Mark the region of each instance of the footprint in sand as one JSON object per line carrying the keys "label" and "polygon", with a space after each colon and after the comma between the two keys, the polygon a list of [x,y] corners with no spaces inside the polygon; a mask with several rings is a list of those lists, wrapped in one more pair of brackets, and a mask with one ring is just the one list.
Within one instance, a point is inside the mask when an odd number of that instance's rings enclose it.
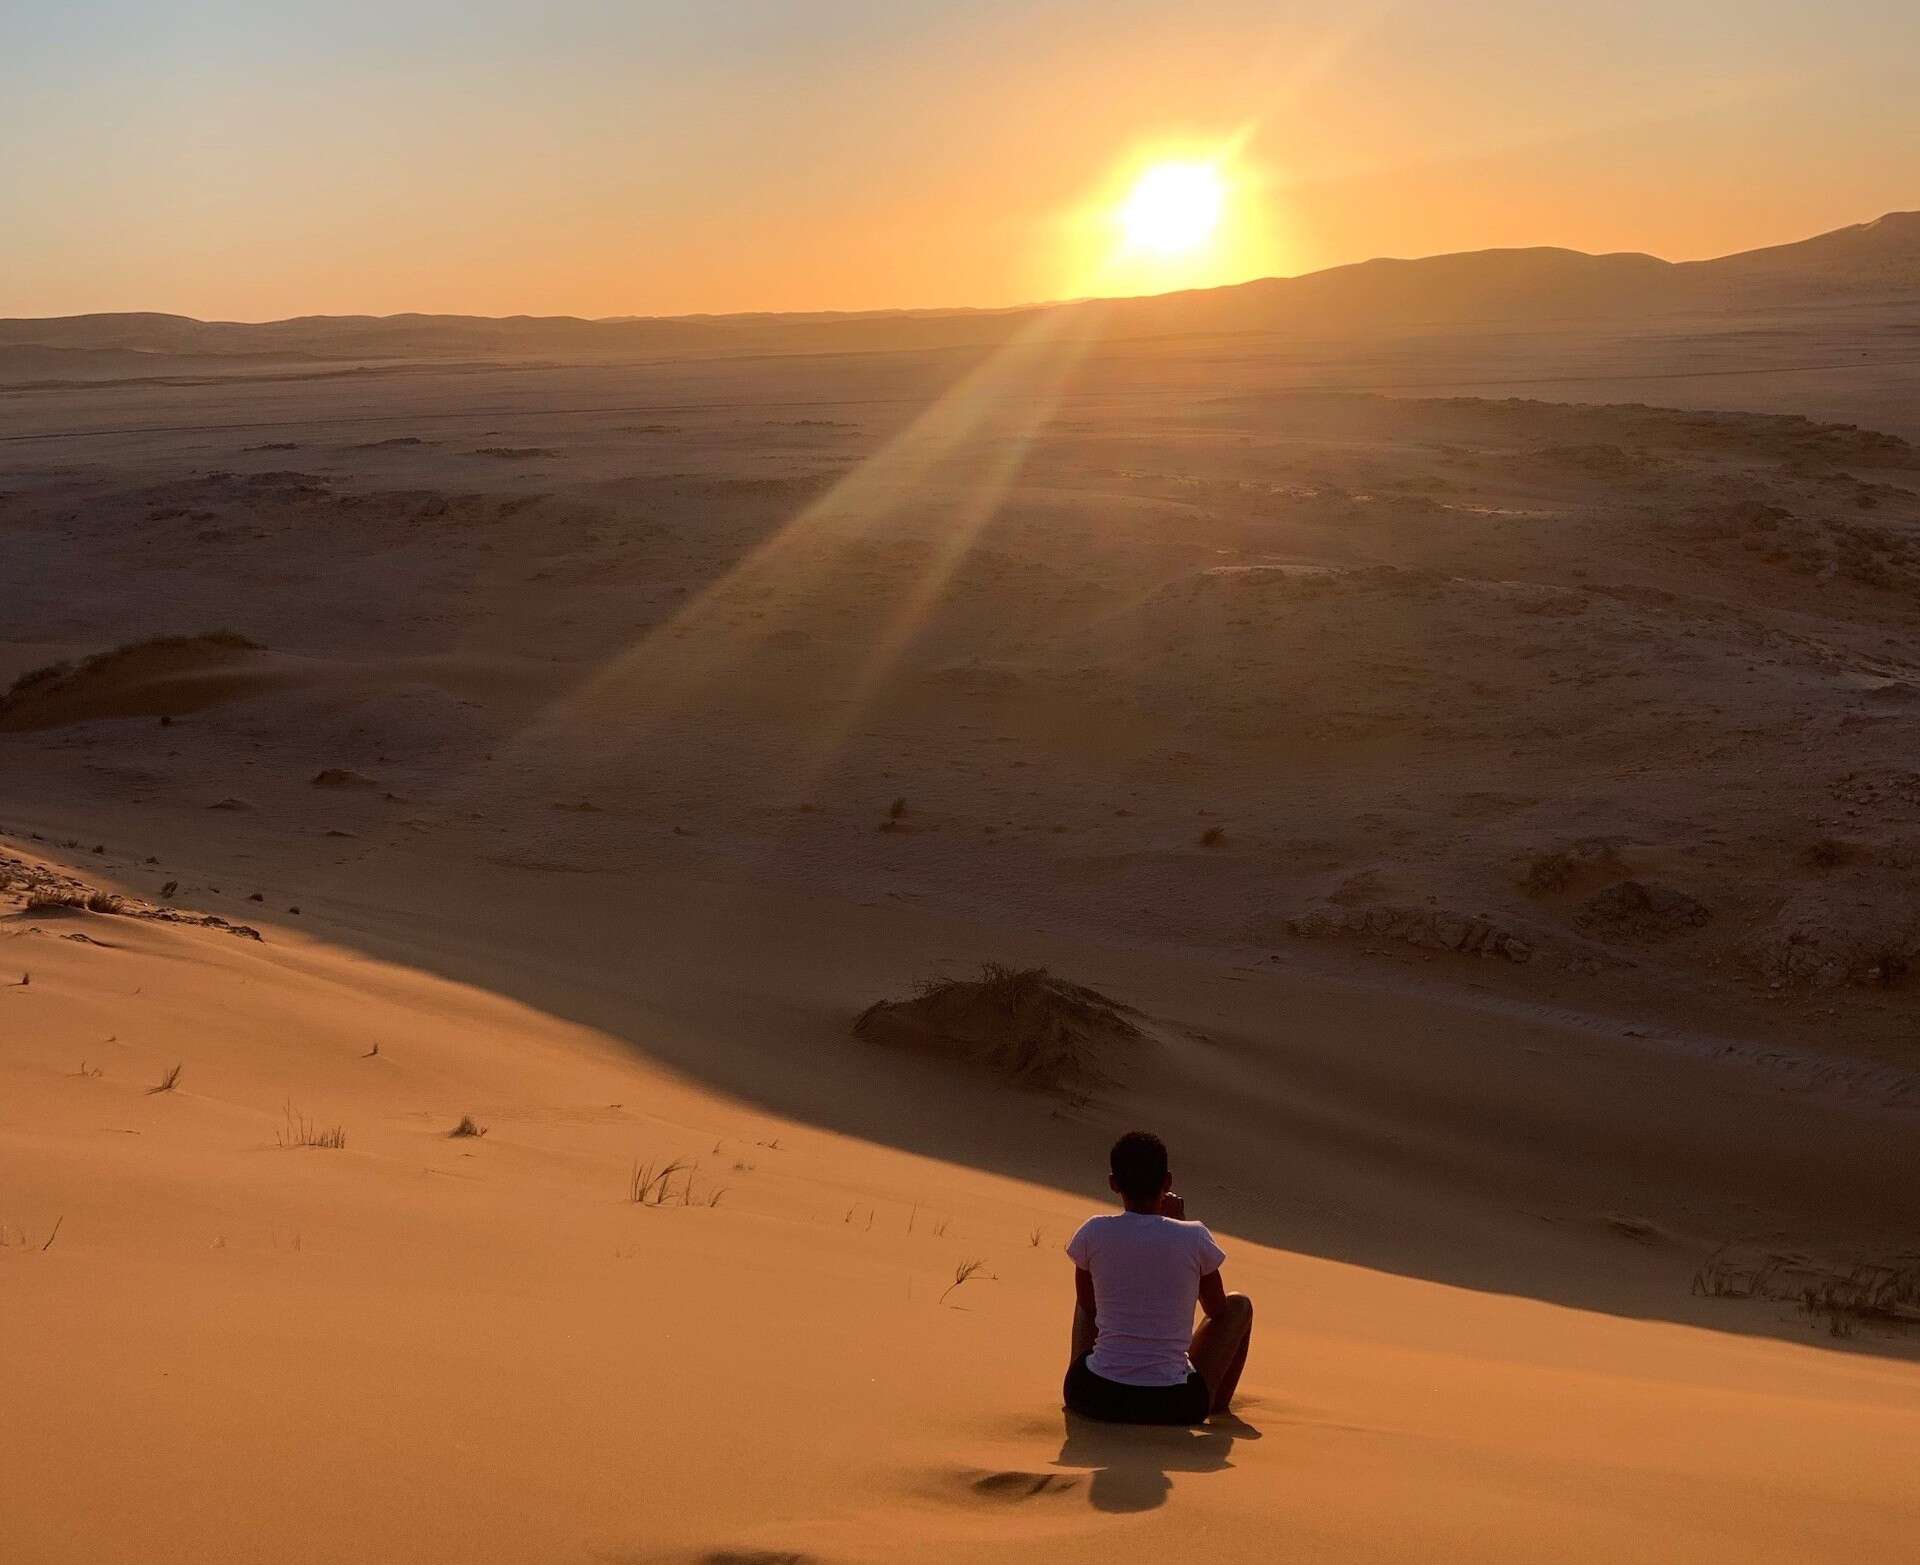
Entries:
{"label": "footprint in sand", "polygon": [[1059,1473],[1008,1470],[973,1476],[967,1480],[971,1493],[983,1499],[1002,1502],[1020,1502],[1048,1494],[1067,1492],[1079,1486],[1081,1480],[1077,1477]]}

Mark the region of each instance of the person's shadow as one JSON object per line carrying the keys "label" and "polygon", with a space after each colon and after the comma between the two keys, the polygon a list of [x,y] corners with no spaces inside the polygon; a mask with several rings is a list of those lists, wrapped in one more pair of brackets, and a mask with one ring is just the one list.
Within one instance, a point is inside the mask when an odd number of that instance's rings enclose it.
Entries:
{"label": "person's shadow", "polygon": [[1257,1429],[1230,1415],[1193,1428],[1117,1424],[1088,1419],[1065,1412],[1065,1438],[1055,1466],[1091,1470],[1089,1499],[1096,1508],[1111,1512],[1140,1512],[1163,1505],[1172,1487],[1171,1472],[1204,1473],[1221,1471],[1231,1467],[1230,1455],[1236,1439],[1261,1437]]}

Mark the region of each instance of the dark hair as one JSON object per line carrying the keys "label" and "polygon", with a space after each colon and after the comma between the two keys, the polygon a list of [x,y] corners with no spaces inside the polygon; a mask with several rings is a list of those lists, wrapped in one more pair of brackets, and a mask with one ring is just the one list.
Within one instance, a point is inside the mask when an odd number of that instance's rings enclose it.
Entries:
{"label": "dark hair", "polygon": [[1131,1131],[1119,1138],[1110,1151],[1110,1170],[1122,1196],[1130,1202],[1143,1203],[1152,1201],[1161,1194],[1169,1173],[1168,1153],[1164,1143],[1157,1135],[1143,1131]]}

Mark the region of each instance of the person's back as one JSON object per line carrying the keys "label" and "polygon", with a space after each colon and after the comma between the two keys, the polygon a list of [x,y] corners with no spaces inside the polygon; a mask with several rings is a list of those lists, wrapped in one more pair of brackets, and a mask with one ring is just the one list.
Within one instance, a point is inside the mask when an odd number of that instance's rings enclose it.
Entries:
{"label": "person's back", "polygon": [[1155,1214],[1124,1211],[1090,1218],[1068,1244],[1069,1256],[1092,1275],[1097,1304],[1098,1336],[1088,1362],[1093,1372],[1118,1383],[1146,1386],[1176,1385],[1184,1382],[1193,1369],[1188,1354],[1201,1277],[1217,1270],[1226,1257],[1203,1224]]}
{"label": "person's back", "polygon": [[[1245,1361],[1252,1307],[1244,1295],[1227,1295],[1218,1270],[1225,1255],[1203,1224],[1185,1220],[1183,1202],[1173,1193],[1164,1144],[1146,1132],[1131,1132],[1116,1143],[1111,1156],[1110,1184],[1123,1197],[1123,1212],[1089,1218],[1068,1242],[1067,1251],[1076,1264],[1077,1303],[1072,1360],[1064,1387],[1067,1407],[1086,1416],[1126,1422],[1193,1424],[1226,1409]],[[1192,1331],[1196,1302],[1208,1315],[1198,1334]]]}

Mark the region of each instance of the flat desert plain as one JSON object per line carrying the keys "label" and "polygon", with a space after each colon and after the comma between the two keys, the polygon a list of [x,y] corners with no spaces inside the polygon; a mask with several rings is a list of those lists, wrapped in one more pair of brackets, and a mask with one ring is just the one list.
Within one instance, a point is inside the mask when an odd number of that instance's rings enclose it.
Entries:
{"label": "flat desert plain", "polygon": [[[11,1562],[563,1562],[1223,1561],[1814,1562],[1911,1557],[1920,1538],[1919,1192],[1920,428],[1913,311],[1836,308],[1634,325],[1094,339],[1033,327],[989,346],[635,358],[114,361],[84,384],[24,357],[0,401],[0,1045],[0,1556]],[[1237,1416],[1188,1432],[1071,1424],[1058,1407],[1073,1292],[1064,1239],[1105,1202],[1104,1149],[1136,1123],[1163,1131],[1192,1214],[1213,1226],[1258,1317]],[[970,1027],[957,1041],[913,1021],[942,1003]]]}

